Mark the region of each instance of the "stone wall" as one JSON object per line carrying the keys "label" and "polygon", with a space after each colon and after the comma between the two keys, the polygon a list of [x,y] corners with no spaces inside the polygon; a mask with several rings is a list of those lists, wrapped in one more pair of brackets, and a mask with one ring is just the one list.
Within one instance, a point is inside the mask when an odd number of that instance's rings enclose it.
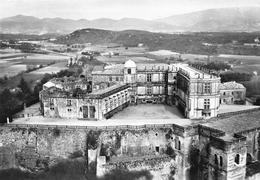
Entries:
{"label": "stone wall", "polygon": [[[62,160],[79,155],[85,159],[86,169],[93,168],[97,171],[97,175],[105,175],[111,171],[118,169],[124,170],[130,172],[137,172],[146,171],[152,175],[154,179],[196,180],[205,179],[224,179],[227,177],[231,179],[242,173],[241,177],[244,176],[246,160],[246,153],[250,154],[254,154],[254,149],[247,146],[259,146],[253,145],[253,141],[257,141],[259,134],[257,131],[246,134],[235,134],[232,141],[228,142],[222,139],[226,134],[222,131],[200,125],[197,125],[184,127],[176,125],[152,125],[132,126],[128,125],[122,126],[86,127],[69,126],[19,125],[8,124],[4,126],[0,126],[0,169],[21,168],[34,172],[45,169]],[[219,162],[221,157],[223,161],[223,165],[215,166],[214,158],[216,153]],[[240,162],[235,164],[236,154],[240,155]],[[256,173],[251,173],[249,177],[254,177]],[[245,137],[242,136],[247,136],[246,147],[245,144]]]}
{"label": "stone wall", "polygon": [[53,127],[49,126],[47,127],[21,126],[2,126],[0,129],[0,169],[17,168],[21,167],[33,171],[40,170],[47,167],[61,159],[67,158],[71,156],[75,153],[79,153],[85,156],[87,132],[86,130],[78,129],[69,129],[65,127]]}
{"label": "stone wall", "polygon": [[86,127],[60,126],[14,125],[10,124],[5,126],[0,126],[0,169],[21,168],[34,172],[46,169],[62,160],[78,155],[83,156],[87,162],[86,169],[96,164],[98,157],[105,157],[105,163],[100,172],[106,173],[120,164],[125,163],[125,168],[129,171],[137,171],[145,169],[151,173],[155,179],[171,176],[177,179],[181,179],[184,175],[184,160],[185,148],[189,142],[185,139],[184,128],[173,125],[158,125],[136,126],[102,127]]}

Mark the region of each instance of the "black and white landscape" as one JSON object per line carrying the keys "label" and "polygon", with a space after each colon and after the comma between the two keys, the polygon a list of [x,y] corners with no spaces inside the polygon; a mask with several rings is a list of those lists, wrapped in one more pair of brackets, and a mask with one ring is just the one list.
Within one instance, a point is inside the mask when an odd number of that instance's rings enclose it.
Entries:
{"label": "black and white landscape", "polygon": [[242,8],[231,8],[211,9],[195,12],[167,17],[158,19],[148,20],[133,18],[123,18],[119,20],[104,18],[90,20],[83,18],[78,20],[58,18],[45,18],[41,19],[33,16],[18,15],[6,18],[0,19],[0,33],[18,33],[35,34],[58,33],[68,33],[78,29],[89,28],[94,28],[110,30],[129,30],[127,29],[143,30],[159,32],[180,32],[189,31],[193,32],[200,31],[221,32],[226,31],[247,31],[245,32],[259,31],[260,27],[260,7],[246,7]]}

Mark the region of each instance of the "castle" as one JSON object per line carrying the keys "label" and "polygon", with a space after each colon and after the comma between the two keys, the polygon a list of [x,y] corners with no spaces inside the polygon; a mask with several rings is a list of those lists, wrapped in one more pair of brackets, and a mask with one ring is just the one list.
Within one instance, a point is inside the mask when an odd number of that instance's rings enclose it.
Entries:
{"label": "castle", "polygon": [[[260,175],[259,162],[260,146],[259,107],[250,107],[245,110],[225,113],[219,111],[224,98],[227,104],[232,104],[236,101],[243,101],[245,97],[245,87],[234,82],[220,84],[220,78],[204,69],[200,69],[184,64],[137,64],[130,60],[122,64],[105,67],[98,67],[94,68],[91,79],[84,76],[53,79],[46,83],[40,93],[41,110],[44,117],[42,121],[47,120],[43,125],[37,124],[37,117],[25,118],[27,125],[20,125],[19,121],[0,127],[0,165],[1,169],[21,166],[28,167],[35,170],[50,164],[55,158],[60,157],[66,158],[69,153],[81,151],[87,162],[87,169],[94,164],[97,176],[102,176],[116,169],[136,172],[145,170],[150,172],[154,179],[162,180],[166,179],[187,180],[233,180],[244,179],[248,180],[259,179]],[[177,106],[184,117],[183,119],[170,119],[166,121],[143,121],[141,126],[124,119],[116,120],[110,118],[126,108],[131,107],[141,107],[155,104],[168,104],[170,108]],[[81,126],[48,125],[48,120],[61,119],[66,125],[66,121],[80,121],[86,124]],[[7,157],[13,161],[6,162]]]}
{"label": "castle", "polygon": [[[72,80],[66,79],[61,82],[57,82],[57,80],[52,80],[44,85],[52,88],[46,88],[40,93],[40,97],[44,116],[48,117],[79,118],[91,118],[99,120],[111,117],[114,113],[128,105],[137,105],[143,103],[165,103],[169,105],[176,105],[184,115],[184,117],[191,119],[199,119],[216,117],[219,111],[219,107],[221,102],[220,95],[221,88],[220,77],[205,71],[197,69],[186,64],[137,64],[133,61],[128,59],[123,66],[121,64],[109,67],[98,67],[93,69],[91,83],[83,77]],[[245,98],[245,87],[242,91],[243,95],[241,98]],[[84,84],[88,84],[88,87],[84,86]],[[85,89],[88,88],[88,93]]]}

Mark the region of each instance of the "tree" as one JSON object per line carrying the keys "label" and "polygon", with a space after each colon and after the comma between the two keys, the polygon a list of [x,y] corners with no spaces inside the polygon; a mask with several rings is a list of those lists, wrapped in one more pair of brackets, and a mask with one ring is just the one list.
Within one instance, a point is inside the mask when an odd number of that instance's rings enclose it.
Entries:
{"label": "tree", "polygon": [[20,82],[18,86],[21,90],[21,91],[18,95],[18,97],[22,100],[24,100],[31,95],[31,91],[26,80],[22,77],[21,78]]}
{"label": "tree", "polygon": [[5,88],[0,95],[0,122],[6,122],[6,117],[10,116],[11,111],[16,108],[16,107],[18,103],[15,97],[10,91],[10,90]]}

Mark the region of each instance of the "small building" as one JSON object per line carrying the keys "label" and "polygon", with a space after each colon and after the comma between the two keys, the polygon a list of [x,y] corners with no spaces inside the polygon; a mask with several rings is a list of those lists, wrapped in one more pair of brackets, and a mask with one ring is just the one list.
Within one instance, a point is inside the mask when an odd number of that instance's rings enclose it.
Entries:
{"label": "small building", "polygon": [[230,81],[232,82],[221,83],[220,86],[220,104],[245,104],[246,98],[246,88],[241,84],[234,82],[236,81]]}

